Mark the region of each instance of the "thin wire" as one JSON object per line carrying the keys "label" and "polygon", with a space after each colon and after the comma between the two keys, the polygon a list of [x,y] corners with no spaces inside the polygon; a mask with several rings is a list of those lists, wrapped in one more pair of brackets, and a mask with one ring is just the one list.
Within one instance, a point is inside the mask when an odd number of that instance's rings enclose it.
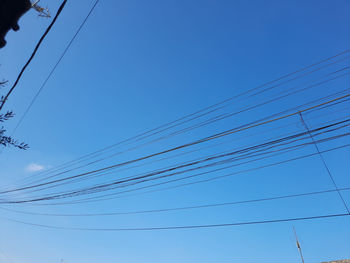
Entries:
{"label": "thin wire", "polygon": [[237,129],[236,128],[225,131],[193,142],[185,144],[172,148],[164,150],[163,151],[140,157],[136,159],[116,164],[95,170],[64,178],[51,181],[44,183],[39,184],[25,187],[17,188],[10,190],[0,192],[0,194],[8,193],[23,190],[35,188],[45,185],[47,185],[72,179],[77,178],[99,172],[109,170],[114,168],[131,164],[140,161],[171,152],[184,148],[215,139],[232,134],[244,131],[253,128],[268,124],[273,122],[291,117],[296,115],[301,112],[305,112],[331,103],[341,100],[345,98],[350,97],[350,93],[345,95],[341,96],[313,106],[307,108],[299,111],[284,115],[268,120]]}
{"label": "thin wire", "polygon": [[[306,158],[317,155],[317,153],[313,153],[306,155],[286,160],[257,167],[246,170],[243,170],[228,174],[214,177],[209,179],[201,180],[203,181],[192,182],[185,184],[186,185],[211,181],[234,175],[250,172],[269,167],[289,162]],[[27,203],[27,201],[2,201],[2,204],[14,204]],[[350,144],[346,144],[348,145],[345,145],[330,149],[323,151],[324,152],[328,152],[333,151],[339,149],[345,148],[350,146]],[[192,177],[195,177],[208,172],[188,176],[185,178],[180,178],[172,180],[173,181],[177,181]],[[145,187],[125,191],[123,192],[118,192],[121,193],[128,192],[141,189],[147,188],[150,186],[143,186]],[[67,204],[74,204],[72,203],[73,202],[69,203],[65,202],[67,203],[58,203],[52,205]],[[158,183],[157,185],[168,183],[168,181],[166,182]],[[172,188],[175,188],[184,185],[179,185]],[[82,201],[78,202],[77,200],[75,203],[83,203]],[[220,168],[219,170],[226,169],[224,168]],[[44,205],[48,205],[46,204],[41,204]],[[259,159],[263,159],[265,158],[261,158]]]}
{"label": "thin wire", "polygon": [[[51,169],[50,171],[55,171],[62,169],[66,166],[70,164],[74,164],[76,162],[94,155],[102,152],[119,145],[129,141],[133,140],[157,130],[168,126],[192,116],[220,105],[232,100],[236,98],[244,95],[250,93],[250,92],[268,85],[298,73],[306,70],[313,67],[350,52],[350,48],[346,50],[341,52],[331,57],[324,59],[313,64],[307,66],[288,74],[282,76],[276,79],[265,83],[257,87],[241,93],[235,96],[229,98],[210,106],[204,108],[199,110],[198,111],[180,118],[176,120],[162,125],[156,128],[147,131],[138,135],[134,136],[122,141],[106,147],[99,150],[62,164],[56,167]],[[159,132],[155,132],[150,135],[145,137],[146,138],[155,134]],[[179,124],[169,127],[171,128]],[[45,174],[49,172],[49,171],[46,171]]]}
{"label": "thin wire", "polygon": [[[58,176],[59,175],[69,172],[73,170],[81,168],[92,164],[99,161],[106,159],[106,158],[102,158],[102,159],[89,163],[85,165],[80,166],[69,170],[67,171],[62,172],[58,174],[51,176],[50,175],[47,179]],[[346,67],[346,68],[340,70],[343,70],[348,68],[350,67]],[[113,156],[116,154],[111,155]],[[337,70],[336,72],[338,72]],[[328,79],[327,81],[329,81]],[[106,157],[108,158],[110,157]],[[107,169],[109,169],[108,167]]]}
{"label": "thin wire", "polygon": [[[105,172],[101,174],[100,173],[99,176],[109,174],[114,172]],[[161,169],[155,170],[158,171],[162,171],[160,170],[165,169],[173,167],[174,166],[168,166],[170,167],[166,167]],[[216,154],[204,157],[202,158],[207,158],[211,156],[215,156],[220,153],[218,153]],[[201,159],[195,159],[190,161],[189,162],[200,160]],[[52,188],[52,186],[46,188],[42,188],[41,190],[45,189]],[[85,180],[90,178],[86,178],[84,179],[80,179],[79,182],[82,180]],[[222,153],[220,154],[226,153],[228,152],[220,152]],[[72,182],[77,182],[77,180],[76,180]],[[183,164],[187,163],[186,161],[185,163],[181,163]],[[98,176],[98,175],[93,176],[95,177]],[[62,183],[64,184],[68,183],[67,181],[66,183]],[[286,126],[281,126],[284,127]],[[286,134],[289,135],[291,134]],[[56,185],[59,186],[61,185]],[[329,121],[328,123],[330,123]],[[306,132],[305,134],[307,134]]]}
{"label": "thin wire", "polygon": [[[114,172],[104,172],[104,173],[98,175],[103,175],[109,174]],[[99,176],[97,175],[95,175],[94,177]],[[89,178],[84,178],[86,179],[82,179],[85,180]],[[126,167],[124,170],[127,169]],[[131,167],[130,167],[128,168],[133,168]],[[172,167],[171,165],[170,167]],[[50,186],[49,188],[51,188]],[[284,127],[284,126],[283,125],[283,127]],[[68,183],[68,182],[67,181],[67,183]]]}
{"label": "thin wire", "polygon": [[3,258],[7,259],[8,262],[13,263],[15,262],[6,254],[2,248],[0,248],[0,254],[4,255],[3,256]]}
{"label": "thin wire", "polygon": [[45,80],[31,101],[29,105],[26,109],[21,118],[18,122],[13,131],[12,134],[13,135],[23,121],[29,111],[42,91],[51,77],[62,60],[71,46],[74,41],[81,30],[92,13],[99,1],[100,0],[96,0],[94,4],[85,18],[68,44],[58,60]]}
{"label": "thin wire", "polygon": [[330,170],[318,146],[316,141],[315,141],[313,136],[310,132],[309,128],[304,119],[301,112],[299,113],[302,123],[309,134],[310,137],[315,147],[326,170],[341,200],[343,204],[349,215],[350,215],[350,211],[341,193],[338,189],[338,187]]}
{"label": "thin wire", "polygon": [[[83,189],[81,190],[76,192],[72,192],[74,193],[78,193],[80,192],[85,193],[83,192],[90,190],[88,189]],[[39,200],[44,200],[51,199],[54,197],[52,196],[48,197],[42,198]],[[66,194],[68,193],[64,194],[61,195],[65,196],[71,196],[72,193],[71,193]],[[163,177],[168,176],[169,176],[172,174],[168,175],[163,176]],[[308,134],[306,131],[304,134]],[[93,187],[96,188],[100,188],[98,187]],[[111,184],[113,185],[116,183]],[[310,142],[309,144],[311,144]],[[157,179],[156,177],[155,179]],[[143,182],[142,180],[141,182]],[[61,196],[60,194],[59,196]],[[119,181],[118,182],[119,184]]]}
{"label": "thin wire", "polygon": [[[245,149],[240,149],[240,150],[209,158],[203,160],[188,164],[184,165],[179,168],[185,167],[196,164],[202,162],[206,162],[215,158],[215,159],[232,155],[237,153],[244,152],[251,149],[255,149],[257,147],[264,147],[269,145],[270,144],[277,143],[291,139],[296,136],[297,137],[299,137],[308,134],[308,132],[305,132],[290,136],[284,138],[273,141],[256,146],[252,146]],[[57,180],[32,186],[29,186],[21,188],[17,188],[17,189],[0,192],[0,194],[2,194],[16,191],[23,190],[40,187],[40,186],[52,184],[52,183],[64,181],[63,179],[59,179],[61,180]],[[142,176],[135,177],[130,179],[120,180],[111,183],[106,185],[114,185],[117,183],[133,181],[139,179],[143,179],[154,175],[158,175],[160,174],[158,171],[157,173],[153,173]],[[329,128],[333,126],[341,124],[349,121],[350,119],[343,121],[333,124],[328,125],[323,127],[312,130],[312,132],[318,131],[324,129]],[[163,173],[167,171],[174,171],[174,169],[176,168],[171,168],[161,172]],[[90,189],[95,189],[100,188],[100,186],[96,186]],[[80,177],[76,175],[75,176],[71,176],[71,178]],[[104,187],[106,186],[105,184]]]}
{"label": "thin wire", "polygon": [[[350,90],[348,89],[342,91],[331,95],[332,96],[327,96],[309,103],[296,107],[290,109],[285,111],[283,111],[277,114],[274,114],[270,116],[259,120],[260,121],[266,120],[267,119],[272,118],[281,114],[289,112],[293,110],[297,110],[301,108],[301,106],[306,106],[316,102],[323,101],[321,100],[329,98],[328,99],[334,95],[339,95],[344,93],[344,92]],[[57,174],[52,175],[45,178],[40,179],[33,182],[31,183],[38,183],[44,180],[47,180],[61,175],[75,170],[78,169],[89,166],[89,165],[101,160],[105,160],[105,159],[115,155],[114,153],[113,155],[109,156],[106,157],[96,161],[83,165],[64,171]],[[242,128],[242,127],[251,125],[252,124],[257,122],[256,120],[255,122],[246,124],[235,128]],[[350,98],[348,98],[338,103],[341,103],[349,99],[350,99]],[[105,174],[112,173],[110,172],[106,173],[105,171]],[[329,106],[331,106],[335,105],[333,102],[333,104]]]}
{"label": "thin wire", "polygon": [[[267,149],[263,149],[256,152],[259,154],[252,155],[252,153],[249,153],[248,156],[243,155],[243,156],[234,157],[224,160],[219,161],[201,166],[181,171],[177,171],[173,173],[167,174],[162,175],[163,173],[175,170],[179,168],[170,169],[145,175],[138,178],[125,179],[121,179],[117,181],[114,181],[100,185],[85,189],[76,190],[70,193],[62,193],[57,195],[62,196],[69,196],[73,195],[97,193],[98,192],[110,190],[117,188],[121,188],[128,187],[132,185],[143,183],[147,182],[166,178],[181,174],[214,166],[221,165],[226,163],[258,156],[269,154],[277,151],[279,152],[285,149],[274,150],[274,151],[258,153]],[[311,143],[305,143],[298,145],[294,146],[285,148],[286,149],[291,149],[301,147]],[[350,136],[350,132],[346,134],[341,136]],[[156,177],[147,178],[153,175],[159,175]],[[280,145],[275,146],[271,146],[270,148],[279,147]],[[230,152],[229,154],[225,154],[225,156],[230,156],[231,154]],[[285,144],[294,143],[296,141],[290,142]],[[330,139],[338,138],[338,136],[334,136],[336,137]]]}
{"label": "thin wire", "polygon": [[[197,205],[180,207],[156,209],[135,211],[114,212],[104,213],[94,213],[68,214],[46,213],[39,213],[24,211],[13,209],[1,207],[0,208],[2,210],[22,214],[32,215],[39,216],[46,216],[69,217],[82,217],[105,216],[127,215],[142,214],[146,214],[168,212],[207,208],[227,206],[231,206],[241,204],[255,203],[283,199],[287,199],[291,198],[308,196],[313,195],[317,195],[336,192],[338,191],[334,189],[330,189],[328,190],[318,191],[287,195],[270,197],[255,199],[228,202]],[[342,188],[338,190],[342,191],[349,191],[350,187],[346,188]]]}
{"label": "thin wire", "polygon": [[[190,176],[175,179],[155,184],[149,186],[145,186],[137,188],[109,194],[94,198],[87,198],[74,201],[70,202],[52,203],[49,205],[60,205],[73,204],[88,203],[100,201],[112,200],[118,198],[129,197],[133,196],[140,195],[173,189],[182,187],[196,184],[209,182],[211,181],[229,177],[240,174],[256,171],[262,169],[267,168],[278,165],[311,157],[316,155],[318,153],[310,153],[312,154],[305,155],[282,161],[269,164],[235,172],[223,175],[212,177],[208,179],[205,179],[191,182],[163,188],[158,189],[150,190],[144,192],[132,194],[120,196],[115,195],[141,190],[152,187],[166,184],[186,179],[195,177],[201,174],[197,174]],[[323,151],[322,153],[350,147],[350,144],[345,145]],[[259,159],[265,159],[266,157]],[[46,203],[41,205],[47,205]],[[114,197],[107,197],[112,196]]]}
{"label": "thin wire", "polygon": [[64,0],[58,10],[53,20],[48,27],[45,32],[40,39],[31,55],[29,59],[24,66],[20,72],[15,82],[9,91],[4,98],[0,106],[0,112],[8,99],[8,98],[15,88],[16,87],[24,72],[36,54],[41,44],[45,38],[47,34],[48,34],[55,23],[58,17],[62,11],[67,1],[68,0]]}
{"label": "thin wire", "polygon": [[190,225],[176,226],[154,227],[149,227],[127,228],[91,228],[69,227],[50,225],[40,224],[27,222],[9,218],[3,217],[1,219],[17,223],[44,228],[51,229],[63,230],[86,231],[102,231],[106,232],[127,231],[149,231],[172,230],[197,229],[227,227],[250,225],[266,224],[275,223],[289,222],[296,221],[302,221],[319,219],[334,218],[338,218],[350,215],[346,213],[347,214],[342,214],[334,214],[322,215],[305,217],[301,217],[278,219],[267,220],[257,221],[253,221],[237,222],[217,224]]}

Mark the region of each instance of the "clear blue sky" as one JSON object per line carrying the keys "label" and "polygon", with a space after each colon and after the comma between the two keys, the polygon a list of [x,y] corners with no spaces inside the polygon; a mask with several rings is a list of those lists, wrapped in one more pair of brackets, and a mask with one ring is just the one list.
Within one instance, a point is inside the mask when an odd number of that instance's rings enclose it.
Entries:
{"label": "clear blue sky", "polygon": [[[180,117],[334,54],[350,47],[350,2],[346,0],[279,1],[275,0],[260,1],[218,0],[187,1],[163,0],[142,1],[138,0],[120,1],[100,0],[99,4],[16,133],[16,138],[27,141],[31,147],[27,152],[7,148],[0,156],[0,174],[2,182],[12,185],[18,180],[31,174],[27,167],[32,164],[49,168]],[[82,232],[50,230],[0,220],[0,262],[29,263],[59,262],[61,258],[68,262],[83,263],[102,262],[150,262],[154,263],[169,262],[241,262],[298,262],[299,258],[291,226],[296,226],[304,251],[305,262],[319,262],[335,259],[350,258],[350,217],[314,221],[209,229],[149,232]],[[137,210],[231,201],[302,192],[330,189],[332,185],[319,157],[305,160],[204,184],[104,202],[77,206],[37,207],[11,207],[28,211],[47,212],[101,212],[123,210]],[[335,192],[314,198],[294,199],[242,206],[177,212],[162,214],[88,218],[59,218],[28,216],[2,212],[5,216],[26,221],[55,225],[93,227],[138,227],[219,223],[292,217],[345,212]],[[94,1],[70,1],[7,104],[7,109],[14,109],[17,115],[6,127],[11,131],[88,11]],[[21,30],[16,33],[10,32],[7,37],[8,44],[0,53],[0,77],[13,81],[49,22],[30,11],[20,21]],[[348,87],[350,82],[347,78],[267,108],[199,130],[139,151],[129,153],[124,158],[135,158],[140,155],[183,143],[280,110],[284,107],[292,107],[312,99],[319,94],[328,95],[330,90],[336,91]],[[324,154],[339,187],[350,187],[350,150],[345,150]],[[41,0],[41,4],[49,7],[53,14],[61,3],[55,0]],[[247,138],[220,150],[249,143]],[[115,159],[93,167],[97,168],[121,160]],[[350,205],[350,192],[344,192],[345,199]],[[310,125],[320,124],[323,118],[313,121]],[[315,150],[311,147],[304,151],[309,153]],[[265,135],[254,136],[257,141]],[[162,162],[162,167],[173,163]],[[350,143],[348,138],[340,143]]]}

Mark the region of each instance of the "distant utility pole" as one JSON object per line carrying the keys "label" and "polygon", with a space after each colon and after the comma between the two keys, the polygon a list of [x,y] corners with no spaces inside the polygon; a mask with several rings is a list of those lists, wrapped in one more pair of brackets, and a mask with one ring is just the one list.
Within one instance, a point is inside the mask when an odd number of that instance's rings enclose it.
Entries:
{"label": "distant utility pole", "polygon": [[295,228],[293,225],[293,231],[295,236],[296,242],[297,247],[299,251],[302,263],[304,263],[304,260],[300,244],[298,240],[298,239]]}

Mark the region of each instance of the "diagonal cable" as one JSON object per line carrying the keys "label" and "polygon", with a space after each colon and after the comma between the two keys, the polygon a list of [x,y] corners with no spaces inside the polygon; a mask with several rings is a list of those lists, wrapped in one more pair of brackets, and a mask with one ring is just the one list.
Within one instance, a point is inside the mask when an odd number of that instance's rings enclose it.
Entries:
{"label": "diagonal cable", "polygon": [[2,101],[0,105],[0,112],[8,99],[8,98],[15,88],[16,87],[24,72],[31,62],[36,54],[39,48],[46,36],[48,34],[55,23],[58,17],[62,11],[67,1],[68,0],[64,0],[60,7],[59,8],[53,20],[40,39],[30,57],[26,63],[23,67],[17,78],[15,82],[11,88]]}
{"label": "diagonal cable", "polygon": [[305,121],[301,112],[299,112],[299,113],[301,120],[302,123],[309,134],[310,137],[314,145],[327,172],[332,182],[334,187],[338,194],[348,214],[350,215],[350,211],[339,189],[329,168],[318,146],[316,141],[315,141],[313,136],[310,132],[309,128]]}

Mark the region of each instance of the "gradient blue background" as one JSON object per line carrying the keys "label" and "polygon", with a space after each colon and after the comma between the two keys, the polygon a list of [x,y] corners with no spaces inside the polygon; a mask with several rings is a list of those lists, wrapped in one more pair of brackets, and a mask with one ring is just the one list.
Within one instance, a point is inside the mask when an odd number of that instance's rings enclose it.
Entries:
{"label": "gradient blue background", "polygon": [[[10,149],[3,152],[0,160],[2,181],[10,183],[26,175],[25,167],[32,162],[53,166],[179,117],[248,89],[348,48],[350,43],[350,2],[346,0],[290,1],[240,1],[236,0],[166,1],[119,1],[101,0],[95,11],[16,133],[16,137],[29,143],[31,148],[26,152]],[[319,262],[335,259],[350,258],[350,217],[330,220],[211,229],[151,232],[103,233],[47,230],[0,220],[0,262],[58,262],[63,259],[67,262],[153,262],[222,262],[280,262],[291,263],[299,260],[291,225],[296,226],[304,250],[305,262]],[[122,202],[96,204],[95,211],[113,208],[138,209],[253,198],[265,195],[293,193],[293,189],[308,191],[331,188],[330,182],[318,158],[296,165],[290,164],[280,167],[254,173],[248,179],[243,177],[235,181],[214,183],[205,189],[195,187],[167,194],[132,198]],[[147,226],[225,222],[277,217],[300,216],[310,213],[340,213],[344,209],[334,193],[315,199],[281,201],[248,206],[166,214],[160,217],[156,215],[89,219],[83,226]],[[20,117],[93,3],[92,1],[68,1],[66,8],[7,104],[8,109],[14,109]],[[21,29],[18,33],[10,32],[7,37],[8,44],[0,53],[0,78],[14,79],[50,20],[37,17],[33,10],[20,20]],[[340,187],[349,187],[349,150],[325,155]],[[28,221],[63,225],[79,225],[79,219],[25,217]],[[40,4],[45,5],[54,13],[60,3],[52,0],[42,0]],[[18,119],[13,119],[7,126],[10,132]],[[350,193],[346,192],[346,200],[350,204]]]}

